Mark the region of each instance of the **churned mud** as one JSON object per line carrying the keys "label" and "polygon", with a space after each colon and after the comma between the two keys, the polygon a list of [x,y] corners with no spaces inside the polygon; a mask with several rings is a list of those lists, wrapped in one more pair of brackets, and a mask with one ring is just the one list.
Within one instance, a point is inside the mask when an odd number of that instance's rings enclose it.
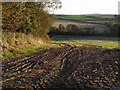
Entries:
{"label": "churned mud", "polygon": [[4,60],[2,64],[3,72],[3,76],[2,81],[3,85],[3,89],[22,88],[30,90],[32,89],[53,88],[69,88],[84,89],[89,90],[90,88],[101,89],[107,89],[105,88],[111,89],[114,87],[120,87],[120,75],[119,71],[120,61],[119,62],[120,54],[120,49],[106,49],[100,48],[93,46],[86,46],[78,47],[64,46],[62,47],[45,49],[35,53],[22,57],[17,57],[13,59],[5,60]]}

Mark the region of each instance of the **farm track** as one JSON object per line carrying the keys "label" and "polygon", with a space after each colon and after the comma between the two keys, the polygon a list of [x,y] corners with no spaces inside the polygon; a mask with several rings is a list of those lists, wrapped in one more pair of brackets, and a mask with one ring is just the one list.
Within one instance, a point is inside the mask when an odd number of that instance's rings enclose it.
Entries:
{"label": "farm track", "polygon": [[33,89],[52,88],[74,88],[83,89],[98,88],[102,88],[102,89],[106,88],[110,89],[113,87],[120,87],[120,79],[119,70],[120,62],[119,64],[120,53],[120,49],[104,49],[93,46],[72,47],[69,45],[57,48],[51,48],[43,50],[41,50],[38,52],[22,57],[17,57],[12,59],[6,60],[4,60],[2,65],[3,73],[2,84],[3,82],[3,89],[22,88],[30,90]]}

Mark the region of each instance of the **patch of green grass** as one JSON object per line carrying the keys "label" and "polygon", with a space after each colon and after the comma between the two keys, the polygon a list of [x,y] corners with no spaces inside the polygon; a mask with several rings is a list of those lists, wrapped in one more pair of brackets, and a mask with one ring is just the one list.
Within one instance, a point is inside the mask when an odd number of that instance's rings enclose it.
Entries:
{"label": "patch of green grass", "polygon": [[60,36],[53,37],[53,42],[56,43],[61,44],[59,43],[64,43],[68,44],[72,46],[80,46],[89,45],[93,45],[98,46],[102,48],[110,48],[108,49],[116,48],[120,48],[119,45],[120,41],[116,41],[119,39],[116,37],[108,37],[94,36],[66,36],[60,35],[62,36],[58,35]]}
{"label": "patch of green grass", "polygon": [[55,43],[60,43],[58,44],[63,43],[64,43],[68,44],[72,46],[78,46],[91,45],[98,46],[102,48],[110,48],[108,49],[116,48],[120,48],[117,41],[105,41],[99,40],[101,41],[97,40],[74,40],[72,41],[69,40],[65,41],[52,41]]}
{"label": "patch of green grass", "polygon": [[83,21],[85,22],[90,23],[100,23],[101,24],[107,22],[104,20],[97,20],[99,21],[95,20],[93,21],[91,20],[87,21]]}
{"label": "patch of green grass", "polygon": [[3,52],[3,56],[2,54],[4,60],[5,59],[12,57],[14,54],[7,49],[4,49]]}
{"label": "patch of green grass", "polygon": [[3,49],[3,55],[2,53],[3,59],[13,58],[11,57],[13,57],[26,55],[37,51],[40,50],[51,47],[53,46],[49,44],[47,45],[48,44],[44,45],[29,45],[21,47],[16,47],[18,48],[13,47],[5,49]]}

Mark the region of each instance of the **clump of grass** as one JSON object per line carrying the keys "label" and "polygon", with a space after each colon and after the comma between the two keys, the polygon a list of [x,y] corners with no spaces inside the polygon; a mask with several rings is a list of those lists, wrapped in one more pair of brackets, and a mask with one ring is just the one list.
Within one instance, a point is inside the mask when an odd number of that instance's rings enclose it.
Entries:
{"label": "clump of grass", "polygon": [[9,58],[13,56],[14,54],[7,49],[4,49],[3,52],[2,57],[3,55],[3,59]]}

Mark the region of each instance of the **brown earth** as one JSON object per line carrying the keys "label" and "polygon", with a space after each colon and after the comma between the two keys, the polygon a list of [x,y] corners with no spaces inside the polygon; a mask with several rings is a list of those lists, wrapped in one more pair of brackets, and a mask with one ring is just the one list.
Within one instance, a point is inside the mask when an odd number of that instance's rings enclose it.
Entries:
{"label": "brown earth", "polygon": [[90,88],[94,88],[97,90],[105,89],[106,90],[106,88],[111,89],[115,87],[120,87],[120,75],[119,70],[120,62],[119,64],[120,53],[120,49],[104,49],[93,46],[84,46],[80,47],[62,46],[64,47],[55,48],[51,48],[43,50],[23,57],[17,57],[13,59],[5,60],[3,62],[3,79],[2,81],[3,85],[3,89],[5,89],[22,88],[30,90],[34,89],[51,88],[74,88],[79,89],[90,90]]}

